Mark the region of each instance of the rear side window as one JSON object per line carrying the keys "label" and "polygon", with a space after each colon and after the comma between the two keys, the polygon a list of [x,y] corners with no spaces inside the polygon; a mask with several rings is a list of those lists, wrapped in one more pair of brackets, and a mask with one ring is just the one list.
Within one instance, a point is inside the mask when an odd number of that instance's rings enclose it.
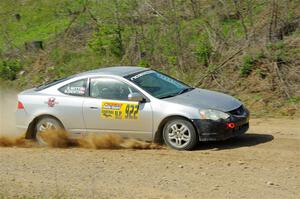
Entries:
{"label": "rear side window", "polygon": [[60,88],[59,87],[59,91],[65,94],[75,96],[85,96],[87,92],[87,79],[82,79],[68,84]]}

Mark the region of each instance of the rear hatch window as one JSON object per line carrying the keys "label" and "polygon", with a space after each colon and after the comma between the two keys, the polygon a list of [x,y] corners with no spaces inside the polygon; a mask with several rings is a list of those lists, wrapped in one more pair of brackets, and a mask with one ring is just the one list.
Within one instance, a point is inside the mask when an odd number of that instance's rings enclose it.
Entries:
{"label": "rear hatch window", "polygon": [[51,81],[46,83],[39,86],[34,89],[36,91],[40,91],[55,85],[65,81],[71,78],[72,77],[66,77],[68,78],[64,78]]}

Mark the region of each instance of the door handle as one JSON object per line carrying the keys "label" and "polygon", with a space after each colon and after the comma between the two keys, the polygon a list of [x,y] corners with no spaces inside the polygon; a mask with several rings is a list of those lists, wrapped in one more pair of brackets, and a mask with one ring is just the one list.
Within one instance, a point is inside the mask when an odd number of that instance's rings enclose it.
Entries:
{"label": "door handle", "polygon": [[97,107],[88,107],[91,109],[96,110],[100,108]]}

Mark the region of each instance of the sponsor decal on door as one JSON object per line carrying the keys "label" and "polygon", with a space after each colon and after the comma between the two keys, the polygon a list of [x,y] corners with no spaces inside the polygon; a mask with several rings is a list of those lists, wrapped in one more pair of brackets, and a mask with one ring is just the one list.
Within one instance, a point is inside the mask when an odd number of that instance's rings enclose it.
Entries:
{"label": "sponsor decal on door", "polygon": [[139,103],[137,102],[120,103],[112,102],[102,102],[101,110],[101,114],[100,114],[102,119],[110,119],[125,120],[129,119],[130,120],[135,120],[139,119]]}

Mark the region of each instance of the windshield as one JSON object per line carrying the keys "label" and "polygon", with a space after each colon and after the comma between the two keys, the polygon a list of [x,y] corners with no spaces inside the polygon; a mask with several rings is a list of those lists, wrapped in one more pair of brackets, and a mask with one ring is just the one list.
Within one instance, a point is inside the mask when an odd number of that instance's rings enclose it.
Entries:
{"label": "windshield", "polygon": [[149,71],[144,71],[140,73],[127,76],[125,78],[131,81],[150,94],[155,97],[161,99],[175,96],[189,91],[193,89],[193,88],[175,79],[161,73],[151,70],[147,70]]}

